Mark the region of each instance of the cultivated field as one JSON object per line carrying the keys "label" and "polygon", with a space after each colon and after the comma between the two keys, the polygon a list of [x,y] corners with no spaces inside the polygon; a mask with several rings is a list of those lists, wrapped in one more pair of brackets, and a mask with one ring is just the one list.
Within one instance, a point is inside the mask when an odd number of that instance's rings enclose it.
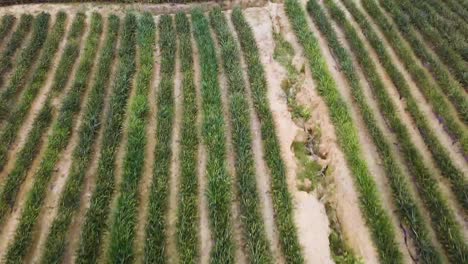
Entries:
{"label": "cultivated field", "polygon": [[0,2],[0,263],[416,263],[468,263],[468,0],[325,0],[243,1],[168,3],[153,0],[103,1],[7,1]]}

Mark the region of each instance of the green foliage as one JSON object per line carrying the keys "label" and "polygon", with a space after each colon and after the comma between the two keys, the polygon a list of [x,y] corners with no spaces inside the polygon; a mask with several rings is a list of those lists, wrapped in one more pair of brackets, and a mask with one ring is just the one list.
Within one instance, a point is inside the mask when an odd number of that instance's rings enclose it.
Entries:
{"label": "green foliage", "polygon": [[[392,130],[399,139],[399,147],[407,164],[407,168],[417,182],[416,186],[426,206],[431,213],[430,217],[437,236],[446,251],[450,259],[457,263],[461,261],[462,264],[466,259],[467,248],[463,241],[463,235],[452,211],[441,193],[435,176],[425,165],[422,157],[412,142],[407,129],[398,117],[395,107],[380,78],[376,71],[376,67],[369,55],[363,43],[359,38],[356,31],[347,20],[342,10],[337,7],[332,1],[325,1],[332,16],[339,25],[344,29],[346,36],[357,59],[372,87],[380,110],[384,116]],[[410,112],[417,108],[417,104],[408,100],[407,105]],[[428,146],[435,148],[434,144]]]}
{"label": "green foliage", "polygon": [[198,48],[200,57],[201,79],[202,109],[203,116],[202,133],[203,141],[206,146],[207,158],[206,168],[208,205],[213,245],[211,252],[211,263],[221,263],[225,264],[234,263],[234,251],[235,245],[233,239],[233,232],[231,223],[232,219],[231,210],[232,197],[231,178],[227,171],[226,163],[225,130],[225,121],[223,115],[220,86],[218,78],[218,69],[217,58],[213,41],[210,34],[209,22],[203,14],[202,10],[197,8],[192,11],[193,31]]}
{"label": "green foliage", "polygon": [[[392,81],[402,98],[406,99],[406,108],[421,133],[422,137],[435,160],[436,165],[440,168],[442,175],[449,179],[457,198],[462,206],[466,209],[468,208],[468,183],[464,178],[463,173],[454,165],[445,148],[440,142],[429,126],[427,120],[420,110],[417,102],[412,96],[409,86],[401,73],[392,61],[386,49],[383,45],[381,40],[369,25],[361,13],[360,19],[358,21],[364,31],[367,38],[376,52],[379,60],[389,75]],[[354,16],[358,16],[359,14],[355,6],[348,0],[342,0]],[[458,127],[461,134],[462,146],[468,146],[468,138],[463,128]],[[335,18],[340,19],[340,21],[345,21],[340,17],[344,17],[339,9],[333,8],[337,12],[333,12]],[[360,46],[358,58],[362,60],[364,57],[360,55],[366,53],[365,48]],[[368,58],[362,67],[371,67],[369,61],[372,59]],[[439,107],[446,111],[439,99],[433,105],[437,103]],[[358,36],[353,36],[353,39],[358,39]],[[448,124],[449,118],[444,119]],[[352,28],[350,25],[346,28]],[[376,76],[372,78],[377,78],[377,74]]]}
{"label": "green foliage", "polygon": [[[18,131],[27,114],[35,95],[44,82],[47,72],[46,67],[50,67],[50,61],[57,49],[58,45],[64,34],[66,17],[65,13],[59,13],[53,29],[46,42],[46,47],[40,60],[40,68],[33,77],[33,81],[27,89],[20,103],[11,115],[6,126],[5,126],[0,135],[0,168],[6,164],[8,151],[10,146],[15,140]],[[52,110],[49,99],[47,100],[33,124],[34,129],[29,132],[25,144],[19,153],[13,169],[7,177],[0,196],[0,223],[4,221],[9,211],[13,208],[19,188],[32,164],[35,156],[39,151],[42,145],[42,135],[46,130],[50,124],[50,115]]]}
{"label": "green foliage", "polygon": [[60,157],[62,152],[67,146],[70,140],[76,115],[80,110],[80,104],[82,96],[86,89],[91,69],[90,65],[94,59],[102,29],[102,19],[98,16],[93,16],[91,23],[90,33],[86,42],[86,53],[90,52],[89,57],[84,56],[75,75],[75,79],[72,88],[66,95],[60,109],[57,121],[52,127],[52,131],[48,138],[48,143],[39,166],[33,177],[34,181],[33,186],[27,195],[24,209],[21,216],[14,236],[13,243],[9,245],[5,259],[5,263],[22,263],[25,256],[32,242],[34,227],[40,214],[43,203],[47,193],[49,182],[54,172],[56,164]]}
{"label": "green foliage", "polygon": [[[315,0],[310,0],[307,5],[307,10],[312,16],[313,20],[327,40],[332,52],[336,57],[342,71],[347,79],[354,101],[359,109],[364,122],[377,150],[392,190],[394,202],[401,221],[411,229],[410,235],[414,239],[416,248],[418,249],[420,259],[429,263],[441,263],[441,257],[432,244],[427,226],[415,201],[411,194],[407,181],[402,171],[396,163],[396,158],[391,151],[390,144],[377,124],[374,114],[366,101],[362,86],[355,68],[354,68],[351,56],[341,44],[331,24],[322,9]],[[403,138],[406,144],[410,140]],[[376,82],[372,85],[381,85]],[[409,156],[404,156],[407,161]],[[398,139],[402,138],[399,134]],[[334,247],[331,251],[335,252]],[[330,237],[334,239],[331,233]]]}
{"label": "green foliage", "polygon": [[[107,32],[107,36],[102,49],[99,61],[94,79],[94,83],[87,101],[82,123],[79,129],[79,141],[72,155],[72,162],[67,181],[63,192],[61,196],[56,218],[52,222],[51,228],[46,240],[41,263],[61,263],[66,245],[66,237],[73,217],[78,209],[80,202],[80,197],[84,178],[90,165],[93,151],[93,145],[96,140],[98,132],[101,126],[101,118],[103,109],[105,92],[110,78],[112,63],[114,61],[117,38],[119,30],[119,19],[116,15],[111,15],[108,20],[109,24]],[[95,55],[95,50],[86,47],[83,56],[87,66],[91,67],[92,60]],[[92,16],[100,16],[97,13]]]}
{"label": "green foliage", "polygon": [[64,50],[63,56],[57,66],[58,71],[57,71],[53,81],[52,87],[52,91],[56,92],[64,89],[70,77],[72,69],[79,55],[80,51],[80,46],[81,38],[84,32],[86,22],[84,13],[78,13],[75,18],[73,23],[72,28],[69,33],[67,39],[67,45]]}
{"label": "green foliage", "polygon": [[309,61],[313,78],[315,79],[318,91],[325,101],[328,107],[331,119],[335,127],[335,131],[337,135],[338,142],[344,154],[352,174],[355,178],[356,186],[360,194],[359,198],[365,219],[369,227],[376,247],[382,263],[402,263],[402,255],[398,248],[395,238],[395,231],[388,215],[383,209],[376,185],[363,157],[361,148],[359,142],[356,128],[347,108],[337,89],[336,84],[331,74],[328,70],[317,40],[311,31],[307,22],[304,11],[297,0],[286,0],[285,5],[286,13],[300,43],[303,46],[306,57]]}
{"label": "green foliage", "polygon": [[159,91],[157,98],[157,119],[156,138],[157,144],[154,151],[155,156],[153,174],[152,185],[150,190],[148,218],[146,225],[146,235],[144,253],[145,263],[165,263],[167,258],[166,251],[166,218],[168,206],[170,168],[172,155],[172,140],[174,117],[174,80],[175,68],[176,46],[176,37],[172,17],[168,15],[161,16],[158,28],[160,33],[159,45],[161,56],[161,61]]}
{"label": "green foliage", "polygon": [[[414,66],[415,62],[411,62],[411,58],[410,51],[406,48],[404,48],[404,43],[398,33],[398,28],[412,48],[414,53],[428,69],[436,80],[439,88],[452,103],[457,111],[460,118],[464,123],[468,122],[468,100],[464,90],[458,82],[454,80],[444,65],[437,59],[436,59],[417,36],[417,32],[409,25],[403,14],[399,12],[395,12],[395,18],[396,27],[386,18],[374,0],[363,0],[362,4],[369,14],[380,28],[382,32],[390,43],[396,47],[401,47],[402,52],[400,56],[404,61],[409,60]],[[418,78],[419,74],[414,76]]]}
{"label": "green foliage", "polygon": [[23,14],[21,17],[20,22],[14,33],[12,35],[5,49],[2,53],[0,59],[0,87],[3,83],[3,79],[6,72],[11,69],[13,65],[12,58],[17,50],[22,44],[27,35],[30,31],[33,19],[33,15]]}
{"label": "green foliage", "polygon": [[15,102],[15,98],[21,91],[21,89],[24,85],[27,78],[27,74],[32,70],[35,61],[39,55],[39,53],[47,37],[50,14],[42,12],[34,19],[32,36],[27,46],[22,51],[17,59],[17,64],[15,69],[6,88],[0,94],[0,125],[4,119],[8,117],[9,111]]}
{"label": "green foliage", "polygon": [[419,29],[419,31],[427,42],[431,44],[432,47],[439,57],[451,70],[454,75],[464,86],[468,86],[468,63],[457,53],[451,48],[449,43],[441,35],[431,24],[426,17],[427,15],[423,12],[419,10],[410,2],[406,0],[396,1],[397,2],[389,1],[384,1],[392,3],[382,3],[382,6],[392,6],[391,9],[397,8],[402,12],[406,13],[409,20],[412,25]]}
{"label": "green foliage", "polygon": [[39,61],[39,65],[24,93],[15,108],[11,112],[7,120],[6,125],[0,133],[0,170],[7,163],[7,154],[10,147],[13,143],[20,127],[27,115],[37,94],[44,84],[54,56],[63,37],[65,29],[66,14],[62,12],[59,12],[55,23],[51,33],[46,41],[44,50]]}
{"label": "green foliage", "polygon": [[221,52],[221,56],[228,87],[229,108],[232,128],[232,143],[234,147],[235,161],[235,177],[240,199],[241,217],[244,229],[244,235],[250,263],[272,263],[270,246],[266,236],[265,229],[261,213],[260,202],[257,190],[255,164],[253,159],[252,140],[252,133],[250,127],[250,117],[248,101],[245,96],[246,92],[239,52],[236,42],[229,28],[225,17],[220,8],[216,8],[209,13],[212,26],[216,34]]}
{"label": "green foliage", "polygon": [[180,186],[177,219],[177,241],[180,263],[198,263],[199,257],[199,245],[200,241],[198,231],[200,221],[198,209],[199,204],[198,195],[198,185],[197,165],[198,159],[197,152],[199,141],[197,133],[197,115],[198,111],[196,101],[196,89],[194,81],[194,65],[192,51],[190,24],[187,16],[183,13],[178,13],[175,18],[176,24],[176,28],[179,44],[179,56],[181,64],[183,97],[183,112],[180,158]]}
{"label": "green foliage", "polygon": [[10,15],[6,14],[8,15],[3,15],[0,24],[0,43],[4,43],[3,42],[7,36],[11,31],[15,23],[16,19],[16,17],[12,15]]}
{"label": "green foliage", "polygon": [[252,92],[252,97],[255,110],[260,122],[263,145],[264,158],[271,173],[271,188],[275,217],[276,226],[278,230],[281,249],[287,263],[304,263],[301,247],[298,240],[297,229],[294,222],[293,215],[293,205],[291,196],[288,190],[288,185],[286,179],[286,170],[284,162],[282,159],[280,147],[276,132],[276,128],[270,108],[267,93],[267,84],[263,67],[260,58],[259,52],[251,29],[244,17],[240,8],[236,7],[233,11],[232,16],[232,20],[238,35],[244,58],[247,66],[249,81]]}
{"label": "green foliage", "polygon": [[102,241],[103,232],[106,230],[110,211],[110,205],[113,195],[115,187],[115,168],[116,156],[122,135],[123,122],[125,117],[127,101],[132,87],[132,82],[135,71],[136,40],[137,20],[134,14],[128,14],[125,16],[123,29],[121,36],[119,52],[119,62],[112,88],[112,92],[109,104],[109,111],[104,123],[104,131],[102,144],[96,177],[95,190],[91,198],[91,205],[86,214],[81,233],[79,245],[77,252],[77,263],[96,263],[99,257]]}
{"label": "green foliage", "polygon": [[[136,79],[135,93],[129,107],[128,114],[129,121],[128,126],[128,140],[122,168],[122,180],[120,188],[120,192],[113,217],[112,225],[110,229],[110,243],[107,254],[109,263],[120,263],[131,262],[134,256],[134,245],[135,229],[137,218],[139,199],[139,183],[145,162],[146,132],[147,114],[149,110],[148,99],[147,99],[153,73],[154,58],[153,53],[155,42],[155,24],[151,13],[146,13],[139,19],[137,34],[137,42],[139,49],[139,67]],[[156,167],[160,165],[157,163]]]}

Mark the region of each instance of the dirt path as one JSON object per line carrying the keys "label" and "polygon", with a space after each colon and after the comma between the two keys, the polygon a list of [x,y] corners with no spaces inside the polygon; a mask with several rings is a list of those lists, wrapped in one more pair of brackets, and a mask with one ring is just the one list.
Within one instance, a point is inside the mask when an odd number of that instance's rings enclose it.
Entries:
{"label": "dirt path", "polygon": [[230,102],[228,92],[229,89],[222,62],[221,53],[217,37],[212,28],[210,28],[211,35],[216,50],[219,75],[218,73],[219,84],[221,91],[221,98],[223,107],[223,111],[225,127],[226,146],[227,164],[227,171],[231,179],[232,200],[231,209],[231,216],[233,237],[235,242],[235,256],[236,262],[242,264],[247,263],[246,249],[244,247],[243,227],[241,218],[240,205],[238,198],[240,194],[237,188],[237,180],[235,166],[235,153],[232,138],[232,127],[230,109]]}
{"label": "dirt path", "polygon": [[[73,152],[79,142],[79,129],[81,126],[86,104],[91,88],[94,74],[94,70],[91,70],[91,72],[86,89],[83,94],[80,104],[80,111],[76,117],[69,144],[62,154],[60,159],[56,165],[56,171],[52,177],[48,188],[50,191],[46,197],[38,219],[38,225],[36,225],[35,238],[32,243],[34,246],[26,258],[26,262],[38,262],[42,254],[42,249],[47,238],[51,225],[57,214],[60,199],[69,175],[73,157]],[[67,85],[69,87],[74,85],[74,78],[76,74],[83,56],[85,43],[87,38],[90,33],[90,16],[88,16],[86,21],[87,25],[82,39],[80,45],[80,53],[77,59]],[[106,30],[106,23],[104,26],[103,30]]]}
{"label": "dirt path", "polygon": [[[448,181],[443,177],[441,176],[439,171],[435,166],[430,152],[423,140],[419,131],[409,114],[406,110],[406,106],[404,100],[399,100],[400,97],[391,79],[388,75],[383,67],[379,62],[377,55],[365,37],[360,30],[357,30],[360,37],[369,53],[370,56],[375,63],[377,72],[385,86],[396,108],[396,112],[400,114],[399,116],[403,124],[407,127],[410,137],[422,156],[425,164],[429,171],[436,172],[435,175],[439,183],[440,190],[445,197],[450,198],[446,200],[450,206],[454,210],[456,217],[460,224],[465,230],[467,233],[468,223],[464,219],[464,217],[458,209],[458,205],[454,196],[449,187]],[[358,29],[354,20],[348,19],[355,28]],[[412,82],[408,82],[413,91],[414,90],[418,89],[410,84]],[[415,182],[412,178],[410,182]],[[423,103],[418,102],[420,106]],[[343,9],[346,13],[348,12]]]}
{"label": "dirt path", "polygon": [[[331,263],[331,259],[328,244],[328,232],[329,234],[328,222],[323,205],[315,197],[304,192],[300,192],[297,188],[295,171],[296,169],[295,157],[290,148],[293,141],[300,129],[292,122],[290,114],[287,107],[286,98],[283,91],[280,86],[281,80],[286,77],[286,73],[282,67],[273,58],[274,43],[272,33],[272,27],[281,28],[288,26],[282,5],[275,4],[271,4],[266,8],[254,8],[245,10],[245,15],[246,19],[252,27],[255,39],[259,48],[261,61],[265,68],[266,77],[269,84],[268,95],[280,142],[283,156],[287,171],[287,180],[289,188],[294,200],[294,216],[300,241],[307,263],[319,262],[320,263]],[[288,40],[294,37],[293,33],[289,31],[287,36]],[[310,225],[312,218],[314,223]]]}
{"label": "dirt path", "polygon": [[[252,94],[247,74],[247,66],[242,55],[240,53],[240,58],[246,86],[246,97],[249,105],[252,136],[252,144],[256,173],[257,185],[261,206],[261,210],[267,237],[270,243],[272,253],[276,263],[285,263],[284,257],[282,255],[279,243],[278,232],[275,224],[273,204],[271,195],[270,180],[270,176],[269,171],[264,159],[263,146],[261,135],[260,121],[255,113],[252,100]],[[235,39],[239,52],[241,48],[239,44],[237,34],[231,19],[231,11],[226,11],[226,15],[229,27]]]}
{"label": "dirt path", "polygon": [[128,11],[148,11],[155,15],[166,14],[172,14],[181,11],[188,13],[195,7],[199,7],[206,11],[216,6],[220,6],[224,9],[233,9],[231,8],[237,5],[241,5],[243,7],[250,7],[263,6],[268,1],[264,0],[231,0],[213,1],[205,1],[207,2],[180,4],[174,3],[152,4],[144,4],[140,3],[130,4],[94,3],[56,3],[28,4],[0,7],[0,15],[3,15],[7,13],[12,13],[16,14],[29,13],[37,14],[45,10],[50,13],[54,14],[62,10],[77,10],[98,11],[104,15],[103,11],[123,15]]}
{"label": "dirt path", "polygon": [[206,166],[207,158],[206,148],[202,139],[202,128],[203,118],[201,108],[202,110],[201,81],[201,74],[200,61],[198,47],[195,42],[193,35],[191,36],[191,44],[193,53],[194,81],[196,92],[196,103],[198,111],[197,114],[197,134],[200,141],[197,155],[198,155],[197,175],[198,181],[198,185],[199,217],[200,221],[199,225],[200,253],[200,263],[204,264],[208,264],[210,259],[210,254],[213,243],[211,236],[209,217],[209,213],[207,197],[206,193],[207,191]]}
{"label": "dirt path", "polygon": [[[157,104],[157,96],[160,79],[160,72],[161,58],[158,39],[156,41],[154,54],[155,62],[153,72],[153,79],[150,85],[148,97],[149,112],[147,118],[147,130],[146,134],[147,140],[146,151],[145,167],[142,173],[139,189],[140,196],[139,199],[140,200],[138,214],[138,221],[136,227],[136,263],[139,263],[143,261],[144,251],[144,242],[146,234],[146,226],[148,215],[148,207],[154,168],[154,151],[157,143],[156,138],[156,128],[157,124],[156,120]],[[159,17],[154,17],[156,25],[158,25]],[[156,29],[156,35],[159,36],[160,32]]]}

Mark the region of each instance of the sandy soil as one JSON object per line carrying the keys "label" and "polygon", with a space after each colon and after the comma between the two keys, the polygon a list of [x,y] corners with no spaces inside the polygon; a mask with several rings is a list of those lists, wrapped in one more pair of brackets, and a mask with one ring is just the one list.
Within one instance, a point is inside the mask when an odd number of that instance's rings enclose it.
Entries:
{"label": "sandy soil", "polygon": [[[291,121],[291,117],[286,104],[286,98],[280,86],[281,81],[286,75],[284,70],[273,58],[274,43],[272,33],[273,24],[281,29],[288,26],[286,17],[281,5],[271,4],[266,8],[254,8],[245,10],[245,15],[247,20],[252,27],[260,52],[262,62],[265,67],[266,75],[269,85],[268,96],[270,100],[271,107],[275,121],[285,163],[287,168],[288,183],[290,191],[293,195],[295,207],[294,214],[296,223],[298,227],[298,231],[300,242],[303,247],[307,263],[331,263],[331,258],[328,243],[328,221],[323,204],[319,203],[317,198],[304,192],[300,192],[296,187],[295,170],[296,166],[295,159],[290,147],[296,135],[301,130]],[[291,33],[285,37],[289,40],[294,37]],[[312,218],[314,225],[310,224]]]}
{"label": "sandy soil", "polygon": [[102,14],[111,13],[118,13],[123,14],[127,11],[147,11],[155,14],[168,14],[175,13],[180,11],[189,12],[196,6],[201,8],[204,10],[208,10],[219,5],[224,9],[230,9],[237,5],[244,7],[249,7],[262,6],[268,1],[264,0],[235,0],[233,1],[207,1],[202,3],[186,4],[177,4],[173,3],[165,4],[121,4],[99,3],[66,3],[52,4],[48,3],[42,4],[35,4],[19,5],[0,7],[0,15],[11,13],[17,14],[28,13],[37,14],[45,10],[51,14],[55,14],[61,10],[74,11],[80,11],[89,12],[98,11]]}

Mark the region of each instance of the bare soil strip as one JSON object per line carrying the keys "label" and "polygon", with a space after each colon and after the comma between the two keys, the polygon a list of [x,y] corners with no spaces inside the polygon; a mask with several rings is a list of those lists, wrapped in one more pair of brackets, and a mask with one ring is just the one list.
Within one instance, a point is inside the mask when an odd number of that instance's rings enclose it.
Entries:
{"label": "bare soil strip", "polygon": [[[354,185],[354,180],[348,168],[343,154],[338,146],[334,128],[329,117],[326,105],[318,95],[312,78],[309,70],[306,70],[306,77],[309,81],[309,85],[305,85],[307,92],[311,94],[314,99],[311,103],[312,107],[316,109],[318,115],[312,117],[312,119],[317,118],[316,123],[320,125],[320,129],[322,133],[322,143],[329,145],[329,157],[336,185],[337,206],[336,211],[342,225],[344,237],[349,243],[355,253],[363,259],[365,263],[378,263],[378,257],[371,238],[370,232],[366,224],[361,212],[358,198],[359,196]],[[289,24],[283,8],[279,8],[279,16],[281,28],[287,33],[285,37],[291,43],[295,50],[298,57],[305,58],[303,50],[299,44]],[[318,37],[318,33],[313,26],[312,21],[307,17],[310,29],[314,30],[314,35]],[[298,223],[299,230],[301,230],[300,226],[309,225],[309,223]],[[287,149],[283,149],[283,153],[291,152],[288,144]],[[306,69],[309,67],[308,63],[304,63]],[[283,130],[288,131],[288,126]],[[280,125],[285,123],[283,120]],[[304,0],[302,5],[305,5]],[[302,217],[301,219],[307,220]]]}
{"label": "bare soil strip", "polygon": [[[197,174],[199,186],[198,194],[200,218],[200,263],[204,264],[208,264],[210,259],[210,253],[213,242],[211,238],[208,203],[206,194],[207,190],[206,167],[207,157],[206,148],[202,140],[199,142],[198,157],[198,167]],[[201,82],[201,74],[199,52],[193,35],[191,39],[193,53],[194,83],[196,90],[196,99],[197,109],[202,109]],[[198,111],[197,120],[197,134],[199,139],[202,139],[202,111]]]}
{"label": "bare soil strip", "polygon": [[[252,136],[252,143],[255,166],[255,174],[257,178],[257,187],[261,204],[261,209],[267,237],[270,243],[273,256],[275,263],[285,263],[284,257],[282,256],[278,238],[277,230],[275,225],[274,216],[273,204],[271,196],[270,179],[270,175],[266,164],[263,158],[263,145],[261,137],[260,122],[257,117],[253,108],[253,104],[251,95],[251,91],[249,82],[245,82],[246,88],[246,96],[249,106]],[[226,11],[228,25],[236,42],[239,52],[241,52],[237,34],[231,19],[230,19],[232,11]],[[248,79],[245,62],[243,56],[240,56],[241,65],[244,70],[243,74],[244,76],[244,81]]]}
{"label": "bare soil strip", "polygon": [[[52,224],[57,214],[58,204],[69,175],[73,157],[73,152],[79,142],[79,135],[78,131],[82,123],[86,105],[92,85],[92,81],[94,78],[96,66],[96,60],[93,64],[93,69],[88,79],[88,85],[82,96],[80,106],[81,112],[77,115],[75,125],[72,131],[72,136],[68,145],[56,166],[56,171],[52,177],[48,188],[50,191],[46,197],[44,203],[41,213],[38,219],[38,225],[36,226],[35,237],[33,244],[34,246],[26,258],[25,257],[26,262],[39,262],[41,256],[41,252]],[[79,65],[82,60],[84,52],[84,44],[90,33],[90,21],[91,17],[87,15],[87,21],[84,34],[80,44],[80,53],[74,66],[71,76],[75,76]],[[103,23],[103,28],[102,32],[107,32],[107,23]],[[104,38],[101,33],[101,38],[99,46],[97,50],[101,47]],[[71,79],[68,83],[72,83]]]}
{"label": "bare soil strip", "polygon": [[[160,79],[160,73],[161,57],[159,45],[155,45],[155,53],[154,51],[155,64],[153,67],[153,79],[149,89],[148,100],[149,110],[147,120],[147,131],[146,135],[147,141],[145,153],[146,151],[145,167],[142,173],[140,184],[140,200],[138,212],[138,221],[136,227],[136,243],[137,247],[136,252],[136,263],[142,262],[143,260],[146,222],[147,224],[149,198],[152,181],[154,165],[154,150],[157,143],[156,136],[156,131],[157,123],[156,121],[157,105],[156,101]],[[156,25],[159,23],[159,17],[154,17]],[[156,37],[157,35],[156,43],[158,43],[159,32],[156,29]]]}
{"label": "bare soil strip", "polygon": [[218,75],[220,90],[221,88],[221,98],[222,102],[225,127],[227,166],[228,173],[231,179],[231,183],[233,196],[231,207],[232,218],[233,236],[236,244],[235,253],[236,262],[242,264],[247,263],[246,252],[243,240],[242,221],[240,218],[240,205],[237,199],[239,196],[235,176],[235,157],[234,148],[232,144],[232,129],[231,118],[229,110],[228,86],[222,62],[219,44],[211,26],[210,29],[210,34],[213,41],[217,56],[217,60],[219,75]]}

